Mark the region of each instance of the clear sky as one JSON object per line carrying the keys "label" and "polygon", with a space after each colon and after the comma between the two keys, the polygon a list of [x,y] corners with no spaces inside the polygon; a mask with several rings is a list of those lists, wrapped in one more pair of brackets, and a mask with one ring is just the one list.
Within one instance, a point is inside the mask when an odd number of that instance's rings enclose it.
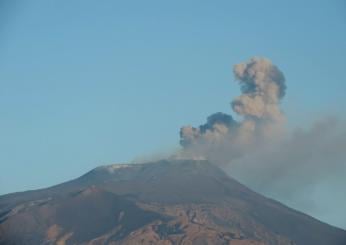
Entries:
{"label": "clear sky", "polygon": [[180,126],[187,124],[198,125],[210,114],[217,111],[231,113],[229,104],[232,98],[239,95],[239,87],[234,81],[232,66],[253,56],[264,56],[272,60],[285,73],[288,89],[283,104],[288,120],[288,127],[302,126],[321,115],[330,114],[343,114],[346,103],[346,3],[342,0],[318,1],[161,1],[55,1],[51,0],[33,1],[1,0],[0,8],[0,194],[49,186],[74,178],[101,164],[129,161],[139,156],[170,149],[178,146]]}

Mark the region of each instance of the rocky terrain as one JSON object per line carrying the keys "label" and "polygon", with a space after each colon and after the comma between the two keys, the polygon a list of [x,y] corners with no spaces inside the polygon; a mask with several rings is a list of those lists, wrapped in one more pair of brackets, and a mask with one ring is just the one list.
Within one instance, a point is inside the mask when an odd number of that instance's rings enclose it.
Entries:
{"label": "rocky terrain", "polygon": [[206,161],[180,160],[163,160],[158,162],[142,164],[119,164],[99,167],[74,180],[45,189],[5,195],[0,197],[0,245],[25,244],[31,245],[44,244],[90,244],[189,244],[276,245],[346,245],[346,231],[331,226],[256,193],[225,174],[222,170]]}

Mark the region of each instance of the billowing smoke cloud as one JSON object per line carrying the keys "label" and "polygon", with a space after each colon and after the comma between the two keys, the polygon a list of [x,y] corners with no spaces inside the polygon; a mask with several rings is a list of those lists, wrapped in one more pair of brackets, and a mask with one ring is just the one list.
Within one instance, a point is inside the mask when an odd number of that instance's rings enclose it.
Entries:
{"label": "billowing smoke cloud", "polygon": [[234,66],[234,74],[241,87],[242,94],[233,100],[231,104],[234,111],[243,117],[242,122],[237,122],[229,115],[220,112],[209,116],[206,123],[198,127],[186,126],[181,128],[180,135],[181,139],[180,142],[183,147],[183,151],[179,154],[184,157],[201,158],[211,159],[214,162],[225,162],[242,155],[247,148],[252,147],[264,140],[269,141],[272,139],[276,139],[281,130],[284,120],[284,116],[280,109],[280,100],[284,97],[286,88],[284,75],[280,70],[267,59],[255,57],[246,62]]}
{"label": "billowing smoke cloud", "polygon": [[185,147],[188,147],[193,144],[197,141],[200,141],[205,143],[212,142],[217,143],[221,143],[226,134],[230,134],[231,130],[236,130],[239,124],[229,115],[219,112],[209,116],[205,124],[201,125],[197,128],[190,126],[183,127],[180,132],[181,139],[180,144]]}
{"label": "billowing smoke cloud", "polygon": [[180,129],[180,143],[183,149],[175,156],[181,158],[204,158],[220,166],[233,177],[255,190],[318,218],[335,225],[346,228],[345,217],[340,216],[344,211],[346,204],[346,195],[344,189],[346,185],[346,123],[339,119],[330,119],[319,122],[304,130],[297,130],[292,133],[288,133],[283,130],[285,117],[280,108],[280,103],[285,95],[286,89],[284,74],[266,58],[253,58],[248,61],[234,66],[234,74],[241,87],[241,95],[235,98],[231,103],[232,110],[242,117],[242,121],[236,121],[229,115],[222,113],[216,113],[208,117],[207,122],[198,127],[186,126]]}
{"label": "billowing smoke cloud", "polygon": [[263,58],[253,58],[248,62],[239,64],[234,66],[234,73],[236,77],[240,82],[242,94],[232,102],[232,107],[235,112],[246,117],[278,121],[282,120],[283,116],[280,110],[279,105],[280,99],[284,97],[286,88],[284,75],[280,70],[267,59]]}

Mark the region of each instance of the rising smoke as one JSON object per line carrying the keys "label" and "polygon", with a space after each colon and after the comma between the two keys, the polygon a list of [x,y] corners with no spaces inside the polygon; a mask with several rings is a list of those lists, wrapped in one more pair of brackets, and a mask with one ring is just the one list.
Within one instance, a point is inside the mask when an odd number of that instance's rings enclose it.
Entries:
{"label": "rising smoke", "polygon": [[284,97],[286,88],[284,75],[280,70],[267,59],[263,58],[252,58],[249,62],[238,64],[234,66],[234,73],[241,86],[242,95],[232,101],[232,106],[233,110],[246,118],[254,118],[264,120],[281,121],[283,117],[282,112],[280,111],[279,104],[280,100]]}
{"label": "rising smoke", "polygon": [[232,116],[220,112],[213,114],[207,118],[207,122],[198,127],[188,126],[182,127],[180,131],[180,143],[183,149],[175,156],[181,158],[188,158],[207,159],[223,168],[229,174],[260,193],[270,196],[300,210],[338,226],[346,228],[345,220],[334,214],[343,213],[346,205],[346,195],[344,189],[346,185],[346,125],[344,121],[336,118],[322,120],[314,124],[310,128],[303,130],[297,130],[289,134],[284,131],[285,116],[280,108],[280,102],[284,98],[286,91],[285,77],[281,71],[266,58],[251,58],[248,62],[235,65],[233,70],[236,80],[240,83],[241,95],[235,98],[231,103],[232,110],[243,118],[239,121],[234,120]]}
{"label": "rising smoke", "polygon": [[182,127],[180,131],[181,143],[183,149],[180,155],[184,157],[199,158],[205,158],[217,163],[226,163],[233,159],[241,156],[247,151],[249,147],[255,147],[259,144],[263,146],[263,142],[270,142],[277,139],[282,130],[284,120],[284,116],[280,108],[280,101],[284,97],[286,88],[284,75],[269,59],[255,57],[246,62],[234,66],[234,73],[236,78],[240,85],[242,94],[231,102],[232,109],[238,114],[242,116],[243,120],[239,122],[235,121],[232,116],[222,113],[216,113],[209,116],[206,123],[197,127],[188,126]]}

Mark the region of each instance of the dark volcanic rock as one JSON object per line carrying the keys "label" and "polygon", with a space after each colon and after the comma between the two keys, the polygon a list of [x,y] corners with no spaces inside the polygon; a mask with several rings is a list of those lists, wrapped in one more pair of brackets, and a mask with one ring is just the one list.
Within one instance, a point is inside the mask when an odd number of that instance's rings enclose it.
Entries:
{"label": "dark volcanic rock", "polygon": [[153,163],[103,166],[95,169],[77,179],[47,189],[11,194],[0,197],[0,244],[147,244],[260,244],[339,245],[346,245],[346,232],[342,230],[328,225],[256,193],[226,175],[223,171],[206,161],[178,160],[167,160]]}
{"label": "dark volcanic rock", "polygon": [[120,239],[124,237],[132,231],[137,229],[155,220],[160,220],[161,216],[159,214],[141,209],[131,201],[127,200],[109,192],[94,187],[90,187],[82,191],[74,192],[62,197],[53,197],[44,202],[32,202],[24,203],[11,214],[4,214],[8,217],[1,223],[0,238],[0,244],[52,244],[58,242],[60,238],[64,236],[68,237],[68,244],[78,244],[89,241],[112,231],[112,237]]}

